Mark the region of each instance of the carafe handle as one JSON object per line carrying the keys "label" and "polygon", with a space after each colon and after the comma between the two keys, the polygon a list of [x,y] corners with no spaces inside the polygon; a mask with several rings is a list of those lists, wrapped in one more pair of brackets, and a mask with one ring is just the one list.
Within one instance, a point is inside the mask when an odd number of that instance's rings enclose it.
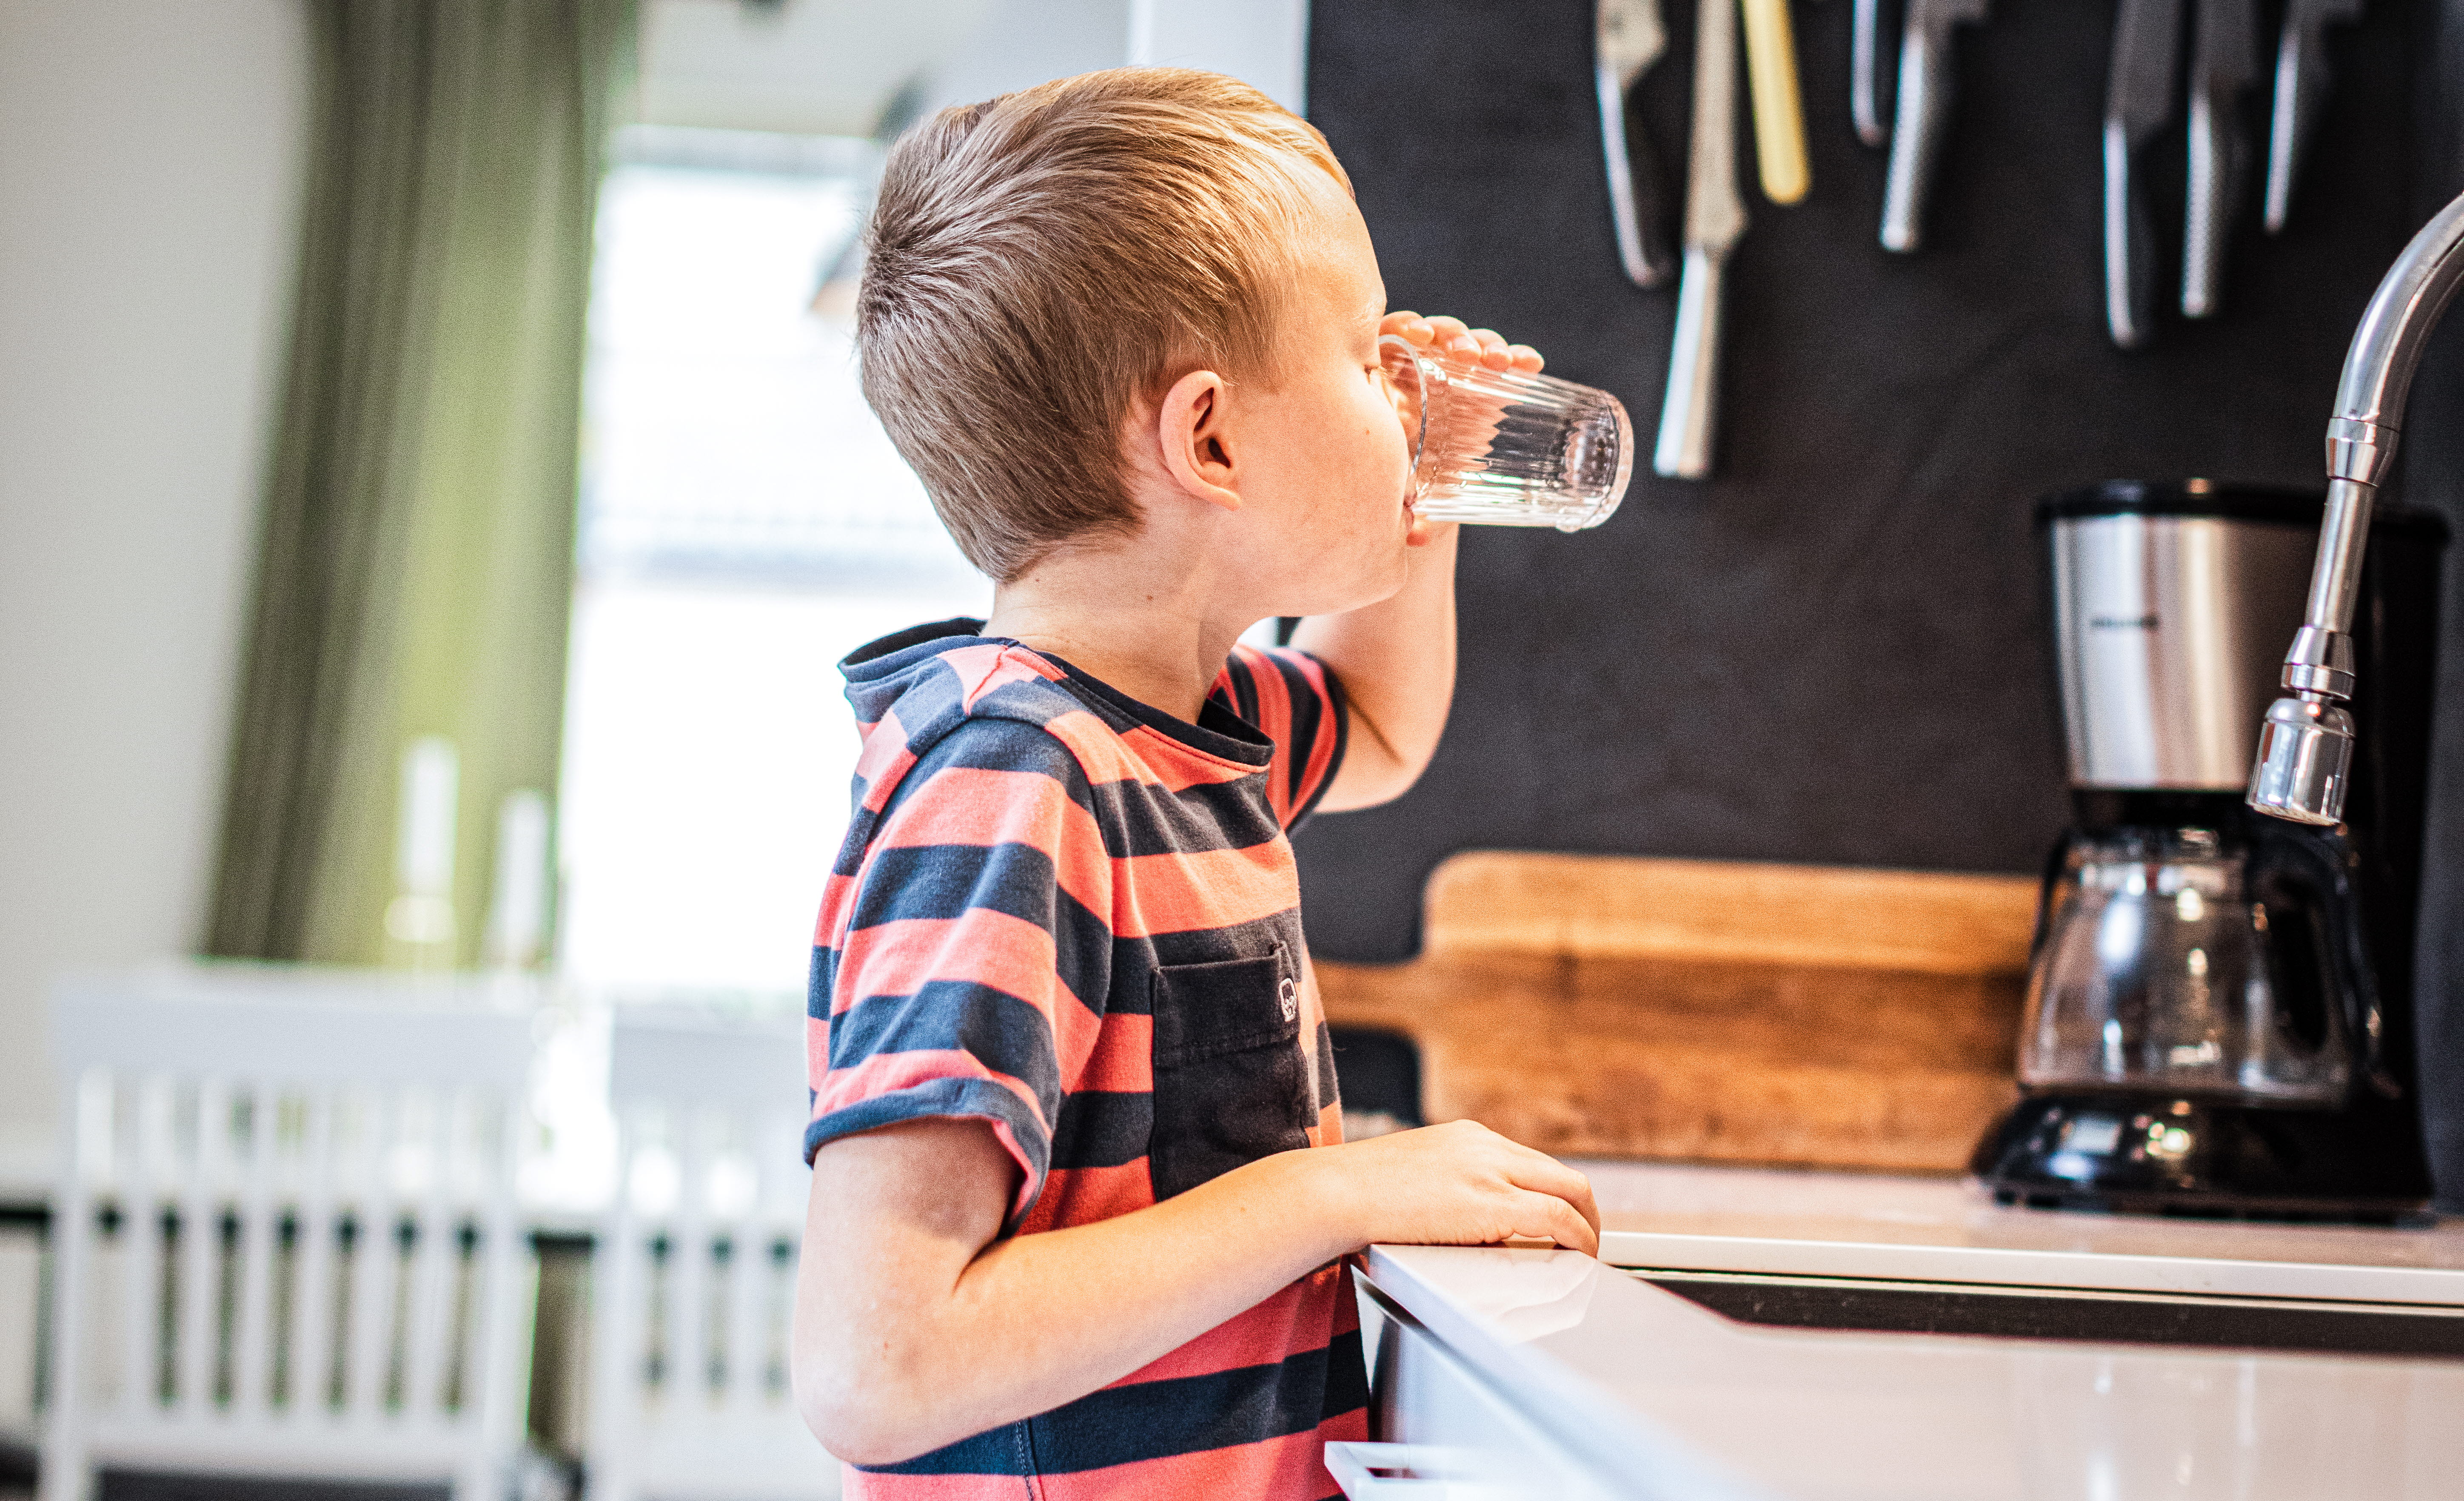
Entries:
{"label": "carafe handle", "polygon": [[2068,858],[2077,838],[2074,834],[2066,833],[2054,841],[2046,858],[2039,883],[2031,944],[2029,967],[2033,973],[2049,938],[2051,920],[2068,871]]}
{"label": "carafe handle", "polygon": [[2350,847],[2340,836],[2294,827],[2263,826],[2256,831],[2252,873],[2254,890],[2260,871],[2273,869],[2290,872],[2309,887],[2321,916],[2328,961],[2343,1003],[2344,1021],[2356,1054],[2357,1077],[2386,1098],[2401,1098],[2404,1089],[2386,1070],[2381,1004],[2362,922]]}

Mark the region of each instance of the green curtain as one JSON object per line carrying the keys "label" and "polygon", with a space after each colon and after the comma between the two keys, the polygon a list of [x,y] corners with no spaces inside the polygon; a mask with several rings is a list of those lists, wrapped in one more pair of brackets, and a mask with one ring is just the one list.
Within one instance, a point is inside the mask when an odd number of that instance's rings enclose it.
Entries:
{"label": "green curtain", "polygon": [[634,0],[310,0],[317,98],[288,381],[268,487],[207,946],[216,956],[381,963],[393,881],[398,766],[407,743],[425,735],[448,736],[459,750],[460,793],[452,892],[455,962],[477,953],[498,801],[510,790],[557,787],[571,580],[581,383],[594,211],[612,97],[630,72]]}

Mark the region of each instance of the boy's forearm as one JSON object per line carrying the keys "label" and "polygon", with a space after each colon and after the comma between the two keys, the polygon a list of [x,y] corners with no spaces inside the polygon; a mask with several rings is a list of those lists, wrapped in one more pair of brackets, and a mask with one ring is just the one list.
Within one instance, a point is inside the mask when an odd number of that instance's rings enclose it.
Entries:
{"label": "boy's forearm", "polygon": [[[1080,1397],[1153,1361],[1359,1245],[1340,1195],[1321,1191],[1327,1163],[1307,1152],[1263,1159],[1147,1209],[1075,1228],[997,1241],[977,1251],[971,1234],[914,1234],[914,1221],[892,1215],[844,1224],[839,1206],[874,1202],[860,1185],[851,1197],[816,1190],[800,1280],[796,1361],[800,1401],[813,1425],[845,1459],[890,1464]],[[968,1187],[943,1173],[932,1189],[966,1196]]]}
{"label": "boy's forearm", "polygon": [[1331,812],[1373,806],[1402,794],[1424,770],[1443,733],[1451,704],[1456,669],[1455,579],[1459,526],[1437,527],[1427,545],[1412,550],[1410,576],[1401,591],[1380,603],[1337,615],[1306,619],[1292,642],[1323,660],[1342,683],[1350,712],[1351,739],[1344,763],[1320,808]]}
{"label": "boy's forearm", "polygon": [[1072,1401],[1138,1370],[1369,1240],[1478,1245],[1525,1236],[1595,1251],[1599,1219],[1587,1181],[1567,1166],[1466,1120],[1262,1158],[1148,1208],[1068,1229],[996,1240],[1018,1170],[981,1120],[924,1120],[833,1142],[818,1154],[798,1283],[793,1371],[799,1407],[827,1447],[856,1464],[892,1464]]}

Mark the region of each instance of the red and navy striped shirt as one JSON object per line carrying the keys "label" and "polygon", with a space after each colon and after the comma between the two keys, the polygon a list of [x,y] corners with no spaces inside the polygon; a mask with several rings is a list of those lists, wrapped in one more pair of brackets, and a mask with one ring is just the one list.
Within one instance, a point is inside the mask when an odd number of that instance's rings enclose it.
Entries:
{"label": "red and navy striped shirt", "polygon": [[[1297,650],[1237,647],[1194,726],[1138,703],[1062,662],[957,620],[914,628],[860,650],[842,664],[866,742],[853,785],[853,815],[818,922],[809,1011],[812,1112],[803,1148],[900,1120],[945,1116],[984,1120],[1023,1171],[1004,1234],[1036,1233],[1141,1209],[1265,1155],[1341,1140],[1331,1053],[1303,939],[1296,871],[1287,834],[1331,783],[1345,746],[1344,699],[1324,664]],[[937,1501],[1203,1495],[1301,1501],[1339,1494],[1321,1461],[1325,1441],[1366,1438],[1366,1389],[1354,1306],[1340,1266],[1328,1266],[1153,1363],[1082,1399],[898,1465],[847,1469],[847,1495]]]}

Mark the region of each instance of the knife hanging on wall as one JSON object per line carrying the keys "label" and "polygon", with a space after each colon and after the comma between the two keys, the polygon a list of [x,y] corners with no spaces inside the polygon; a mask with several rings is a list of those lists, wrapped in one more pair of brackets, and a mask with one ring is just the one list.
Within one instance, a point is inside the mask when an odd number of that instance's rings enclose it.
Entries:
{"label": "knife hanging on wall", "polygon": [[1654,155],[1627,117],[1627,100],[1634,84],[1665,51],[1665,34],[1658,0],[1599,0],[1595,20],[1595,75],[1605,163],[1617,243],[1624,271],[1637,285],[1650,289],[1665,285],[1678,269],[1668,233],[1668,209]]}
{"label": "knife hanging on wall", "polygon": [[1655,471],[1669,478],[1703,479],[1710,473],[1716,417],[1722,292],[1726,259],[1747,226],[1747,214],[1737,181],[1736,147],[1737,0],[1698,0],[1695,62],[1683,273],[1671,354],[1671,366],[1654,456]]}
{"label": "knife hanging on wall", "polygon": [[1774,203],[1789,206],[1803,200],[1810,187],[1810,167],[1803,124],[1797,60],[1788,0],[1741,0],[1748,75],[1755,133],[1758,174],[1765,196]]}
{"label": "knife hanging on wall", "polygon": [[2281,231],[2286,221],[2295,179],[2324,104],[2330,83],[2323,33],[2327,25],[2353,23],[2363,12],[2363,0],[2290,0],[2286,11],[2277,61],[2265,194],[2265,228],[2271,235]]}
{"label": "knife hanging on wall", "polygon": [[1881,0],[1853,0],[1850,95],[1852,123],[1859,141],[1868,146],[1881,146],[1888,141],[1890,132],[1881,116],[1880,105],[1880,77],[1881,70]]}
{"label": "knife hanging on wall", "polygon": [[2196,0],[2189,102],[2187,209],[2181,307],[2187,317],[2209,317],[2220,310],[2225,253],[2246,179],[2250,156],[2241,120],[2241,96],[2256,80],[2259,71],[2255,0]]}
{"label": "knife hanging on wall", "polygon": [[2123,0],[2115,30],[2102,136],[2104,177],[2103,229],[2106,313],[2111,339],[2123,350],[2143,347],[2153,335],[2155,278],[2152,215],[2137,179],[2137,155],[2170,119],[2181,27],[2181,0]]}
{"label": "knife hanging on wall", "polygon": [[1953,79],[1951,43],[1955,26],[1983,20],[1987,12],[1987,0],[1906,0],[1897,87],[1897,105],[1880,239],[1885,249],[1906,253],[1920,249],[1925,206],[1948,116]]}

